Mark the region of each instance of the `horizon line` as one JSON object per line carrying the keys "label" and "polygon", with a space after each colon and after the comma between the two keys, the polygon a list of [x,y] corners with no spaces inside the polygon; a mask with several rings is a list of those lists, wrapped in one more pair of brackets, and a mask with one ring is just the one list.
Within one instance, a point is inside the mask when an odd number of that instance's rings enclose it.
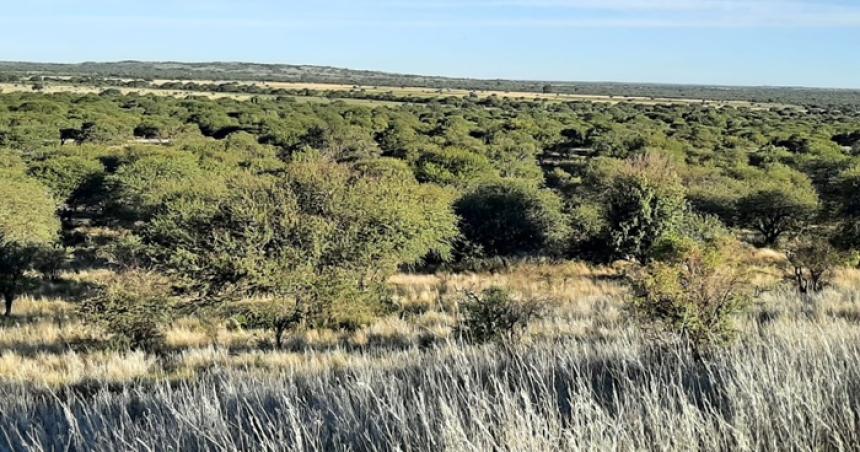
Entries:
{"label": "horizon line", "polygon": [[[591,84],[631,85],[670,86],[739,89],[744,88],[779,89],[801,89],[831,91],[860,91],[860,87],[795,85],[765,84],[734,84],[699,82],[668,82],[646,81],[592,80],[564,80],[493,77],[485,77],[446,75],[438,75],[371,69],[354,68],[343,66],[320,64],[310,64],[275,62],[260,62],[236,60],[177,60],[173,59],[159,60],[135,59],[101,60],[79,60],[71,62],[20,60],[0,60],[0,65],[22,64],[72,66],[80,66],[86,64],[116,64],[127,63],[150,64],[188,64],[192,65],[211,64],[226,64],[272,66],[282,66],[326,68],[360,72],[371,72],[391,76],[420,77],[448,80],[477,81],[491,82],[496,81],[527,83],[566,84],[575,84],[580,83]],[[336,84],[324,82],[320,84]],[[255,81],[269,81],[264,79]]]}

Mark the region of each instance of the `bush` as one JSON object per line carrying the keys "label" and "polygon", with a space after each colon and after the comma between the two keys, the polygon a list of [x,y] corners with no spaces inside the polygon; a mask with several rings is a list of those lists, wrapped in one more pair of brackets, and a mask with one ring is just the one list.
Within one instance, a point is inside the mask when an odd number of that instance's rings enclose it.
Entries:
{"label": "bush", "polygon": [[674,230],[663,235],[652,248],[652,259],[656,261],[670,262],[682,259],[685,254],[699,247],[718,246],[732,241],[732,233],[717,217],[710,215],[704,215],[689,211],[685,214]]}
{"label": "bush", "polygon": [[647,263],[653,257],[654,247],[665,235],[674,231],[682,220],[685,212],[685,198],[684,189],[672,165],[658,156],[646,155],[627,162],[614,177],[609,188],[605,206],[608,229],[608,246],[616,257],[633,259],[641,263]]}
{"label": "bush", "polygon": [[156,353],[164,347],[164,335],[161,328],[171,320],[174,304],[170,282],[162,276],[138,270],[131,270],[116,275],[96,290],[81,306],[81,312],[86,319],[99,325],[112,336],[112,344],[119,349],[139,349]]}
{"label": "bush", "polygon": [[150,219],[157,207],[171,196],[192,191],[204,191],[208,189],[215,191],[222,185],[217,174],[207,173],[201,169],[194,155],[175,153],[166,153],[144,156],[122,165],[117,171],[106,178],[105,184],[109,192],[109,209],[114,217],[135,221]]}
{"label": "bush", "polygon": [[789,247],[788,257],[793,269],[792,278],[799,293],[804,295],[821,292],[825,287],[834,269],[845,260],[843,255],[824,238],[813,239],[809,237],[797,241]]}
{"label": "bush", "polygon": [[645,329],[660,333],[667,333],[680,339],[699,353],[711,346],[728,343],[736,335],[731,319],[748,303],[750,286],[745,280],[738,243],[731,241],[721,241],[715,244],[690,247],[677,257],[669,261],[652,263],[635,275],[633,283],[637,295],[631,306],[634,317]]}
{"label": "bush", "polygon": [[567,219],[563,213],[561,199],[551,191],[538,189],[521,182],[512,180],[505,180],[481,186],[467,194],[456,203],[455,211],[461,219],[460,224],[461,233],[466,241],[480,247],[487,256],[518,256],[539,253],[554,254],[561,250],[570,235]]}
{"label": "bush", "polygon": [[38,162],[30,169],[30,174],[50,188],[57,201],[70,204],[72,208],[77,198],[86,198],[93,195],[100,190],[100,183],[104,173],[104,166],[96,160],[74,156],[51,158]]}
{"label": "bush", "polygon": [[44,276],[52,280],[59,280],[61,272],[66,268],[71,256],[71,249],[56,245],[52,247],[43,247],[39,249],[34,257],[34,268]]}
{"label": "bush", "polygon": [[544,304],[535,300],[520,300],[507,290],[499,287],[491,287],[483,291],[480,295],[470,292],[466,294],[466,300],[461,306],[463,316],[461,328],[465,336],[471,340],[480,343],[496,340],[505,341],[514,341],[530,322],[543,316],[544,310]]}
{"label": "bush", "polygon": [[383,174],[364,175],[346,166],[315,157],[296,155],[283,176],[245,176],[234,181],[224,193],[180,193],[161,205],[154,220],[141,229],[142,242],[156,268],[174,274],[189,292],[204,299],[238,300],[248,295],[263,295],[293,301],[302,306],[302,318],[321,326],[353,326],[366,323],[381,312],[385,304],[383,287],[388,277],[402,264],[417,263],[431,252],[447,257],[457,231],[450,196],[438,187],[418,184],[415,179],[391,178]]}
{"label": "bush", "polygon": [[416,176],[420,182],[431,182],[440,185],[453,185],[462,187],[469,186],[479,181],[497,178],[498,174],[487,157],[470,151],[453,148],[449,148],[441,151],[428,152],[421,156],[416,165]]}

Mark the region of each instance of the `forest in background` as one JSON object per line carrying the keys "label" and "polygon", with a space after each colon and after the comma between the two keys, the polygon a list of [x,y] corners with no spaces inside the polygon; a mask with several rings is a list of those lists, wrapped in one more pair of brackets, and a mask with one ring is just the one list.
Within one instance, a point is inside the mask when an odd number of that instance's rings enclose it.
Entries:
{"label": "forest in background", "polygon": [[746,101],[760,103],[777,103],[816,107],[842,107],[856,110],[860,103],[860,91],[853,89],[834,89],[795,87],[778,87],[704,86],[637,83],[489,80],[385,73],[377,71],[355,70],[322,66],[225,62],[197,63],[124,61],[120,62],[91,62],[76,64],[63,64],[16,62],[0,62],[0,81],[28,80],[33,77],[71,76],[89,79],[90,83],[98,79],[179,80],[184,81],[207,80],[219,81],[294,82],[384,87],[417,87],[439,89],[461,89],[479,91],[527,92],[628,97],[700,99],[712,101]]}

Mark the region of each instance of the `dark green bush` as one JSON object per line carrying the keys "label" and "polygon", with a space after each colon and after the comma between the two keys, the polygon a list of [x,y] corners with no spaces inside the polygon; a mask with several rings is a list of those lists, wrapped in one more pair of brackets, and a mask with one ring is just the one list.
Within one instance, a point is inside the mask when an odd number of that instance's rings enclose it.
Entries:
{"label": "dark green bush", "polygon": [[486,257],[500,256],[505,257],[538,254],[558,255],[570,237],[568,221],[564,214],[561,199],[551,191],[538,189],[517,180],[502,180],[480,186],[463,196],[455,205],[455,211],[460,218],[460,229],[464,239],[468,242],[479,247]]}
{"label": "dark green bush", "polygon": [[616,258],[631,258],[641,263],[646,263],[652,259],[655,247],[665,235],[675,231],[683,219],[686,207],[684,189],[672,164],[656,155],[648,155],[628,160],[610,181],[605,201],[608,247]]}
{"label": "dark green bush", "polygon": [[848,261],[844,254],[831,245],[826,236],[820,237],[814,237],[810,234],[793,242],[788,248],[787,256],[793,270],[792,278],[799,293],[806,295],[821,292],[828,283],[836,267]]}
{"label": "dark green bush", "polygon": [[535,300],[524,300],[517,297],[506,289],[498,287],[491,287],[483,291],[480,295],[470,292],[466,294],[464,302],[460,306],[462,318],[461,323],[461,331],[470,340],[480,343],[492,341],[512,341],[517,339],[529,323],[542,317],[545,311],[545,303]]}

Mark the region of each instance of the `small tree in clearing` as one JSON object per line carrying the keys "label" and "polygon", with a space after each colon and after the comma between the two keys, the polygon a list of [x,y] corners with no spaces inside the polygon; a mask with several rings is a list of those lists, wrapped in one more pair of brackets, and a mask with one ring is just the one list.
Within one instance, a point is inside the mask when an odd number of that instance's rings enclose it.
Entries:
{"label": "small tree in clearing", "polygon": [[793,268],[793,280],[799,293],[805,296],[821,292],[825,287],[834,270],[843,260],[843,255],[825,239],[816,240],[805,238],[792,245],[788,253],[789,262]]}
{"label": "small tree in clearing", "polygon": [[541,317],[545,309],[544,303],[534,300],[523,300],[511,294],[508,290],[498,287],[491,287],[483,291],[480,295],[470,292],[466,294],[466,299],[462,307],[464,311],[462,329],[466,336],[473,341],[480,343],[496,340],[512,342],[516,340],[521,333],[532,321]]}
{"label": "small tree in clearing", "polygon": [[171,320],[173,311],[174,303],[170,281],[159,275],[138,270],[130,270],[116,275],[95,291],[93,295],[82,304],[80,309],[85,318],[103,327],[105,331],[111,335],[114,346],[121,349],[139,349],[152,352],[160,350],[164,344],[163,326]]}

